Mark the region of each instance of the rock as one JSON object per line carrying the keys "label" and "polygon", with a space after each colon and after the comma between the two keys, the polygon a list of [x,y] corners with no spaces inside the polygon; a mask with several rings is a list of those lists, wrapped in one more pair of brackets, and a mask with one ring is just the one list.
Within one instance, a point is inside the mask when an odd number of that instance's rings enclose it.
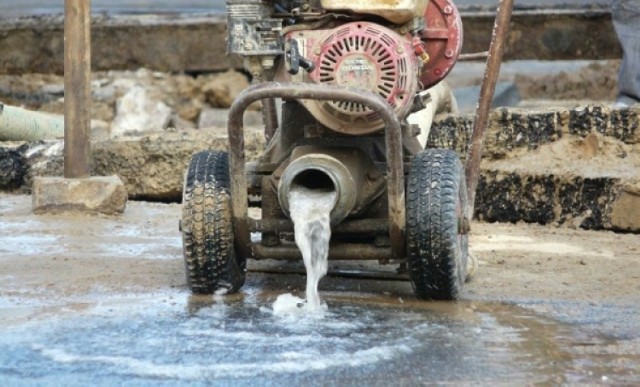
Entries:
{"label": "rock", "polygon": [[24,156],[28,164],[28,170],[25,176],[25,184],[22,188],[29,193],[33,183],[33,178],[37,176],[62,176],[64,163],[63,159],[64,143],[61,139],[57,141],[42,141],[32,142],[24,145]]}
{"label": "rock", "polygon": [[589,158],[593,158],[598,154],[600,146],[599,144],[598,135],[595,133],[591,133],[580,141],[580,150],[584,157]]}
{"label": "rock", "polygon": [[55,177],[35,177],[32,190],[33,210],[35,214],[67,212],[99,213],[112,215],[124,212],[126,206],[127,196],[123,183],[116,175],[106,177],[94,177],[74,179]]}
{"label": "rock", "polygon": [[25,148],[20,149],[4,148],[0,148],[0,190],[11,190],[20,188],[25,182],[25,176],[28,169],[28,165],[24,156]]}
{"label": "rock", "polygon": [[[227,126],[229,109],[204,109],[201,113],[198,122],[198,128],[207,128],[211,127],[218,128],[226,128]],[[245,127],[258,128],[262,127],[262,116],[261,112],[251,111],[248,110],[244,112],[243,121]]]}
{"label": "rock", "polygon": [[230,107],[234,100],[243,90],[249,86],[249,82],[246,76],[239,72],[234,70],[229,70],[229,71],[204,78],[198,78],[198,80],[204,80],[204,83],[202,87],[207,102],[213,107],[222,108],[226,108]]}
{"label": "rock", "polygon": [[184,119],[177,114],[173,114],[171,117],[170,121],[168,126],[171,128],[182,129],[194,129],[196,126],[193,122],[188,120]]}
{"label": "rock", "polygon": [[91,119],[91,141],[98,141],[107,139],[111,137],[111,131],[110,124],[106,121]]}
{"label": "rock", "polygon": [[64,84],[60,83],[62,84],[47,84],[41,87],[40,92],[44,93],[45,94],[50,94],[59,96],[63,96],[64,94]]}
{"label": "rock", "polygon": [[[92,174],[99,175],[117,174],[122,178],[130,198],[135,199],[170,201],[181,201],[184,175],[192,155],[202,150],[225,150],[227,145],[226,130],[202,129],[200,130],[187,130],[176,132],[164,132],[100,142],[92,145]],[[245,130],[245,155],[248,160],[255,160],[264,147],[264,138],[261,131]]]}
{"label": "rock", "polygon": [[[240,92],[249,84],[246,76],[236,71],[227,71],[223,73],[203,74],[196,77],[186,74],[174,74],[153,72],[146,69],[140,69],[136,71],[113,71],[93,73],[92,88],[92,105],[91,109],[92,119],[102,120],[112,124],[115,118],[118,102],[138,92],[140,86],[145,90],[146,98],[154,102],[160,102],[171,109],[171,115],[178,114],[183,121],[173,121],[180,123],[180,127],[196,127],[201,110],[209,108],[228,108]],[[64,113],[64,98],[59,94],[64,78],[59,76],[36,74],[24,74],[20,76],[0,74],[0,95],[6,104],[27,107],[28,109],[60,114]],[[141,123],[136,121],[132,124],[127,124],[123,130],[144,130],[138,127]],[[158,115],[153,105],[149,111],[153,112],[153,117],[165,117],[164,114]],[[248,110],[258,110],[260,103],[253,103]],[[153,130],[163,129],[160,124],[153,124]],[[129,107],[134,107],[141,104],[135,103]],[[207,97],[214,106],[207,103]],[[188,120],[194,125],[187,125]]]}
{"label": "rock", "polygon": [[611,206],[610,221],[611,228],[618,230],[640,232],[640,183],[636,183],[636,184],[623,187],[618,196],[613,202]]}
{"label": "rock", "polygon": [[[560,109],[528,112],[517,109],[500,109],[492,113],[485,143],[487,147],[481,167],[481,177],[476,198],[476,216],[486,221],[517,222],[521,221],[593,229],[640,231],[638,224],[640,152],[638,137],[638,110],[611,110],[606,107],[593,106],[576,110]],[[184,172],[193,153],[207,149],[227,149],[226,127],[222,126],[195,130],[164,131],[92,142],[91,166],[93,175],[119,175],[124,183],[130,198],[167,201],[180,201]],[[39,141],[18,149],[16,144],[4,148],[18,151],[27,165],[21,190],[28,191],[33,176],[62,175],[62,142],[45,142]],[[429,143],[453,149],[464,155],[472,125],[470,117],[450,117],[436,124]],[[247,160],[254,160],[264,148],[263,130],[248,127],[245,132],[245,153]],[[226,117],[226,113],[218,109],[216,117]]]}
{"label": "rock", "polygon": [[129,90],[117,103],[116,114],[111,129],[112,136],[116,136],[125,134],[129,132],[137,132],[154,131],[166,128],[171,117],[171,109],[161,101],[150,98],[144,87],[137,85]]}
{"label": "rock", "polygon": [[186,121],[192,122],[194,126],[205,104],[198,99],[193,100],[188,103],[183,103],[178,105],[177,110],[178,116]]}
{"label": "rock", "polygon": [[105,102],[96,101],[92,103],[91,110],[91,115],[92,119],[94,119],[107,122],[108,124],[114,120],[115,114],[114,104],[105,103]]}

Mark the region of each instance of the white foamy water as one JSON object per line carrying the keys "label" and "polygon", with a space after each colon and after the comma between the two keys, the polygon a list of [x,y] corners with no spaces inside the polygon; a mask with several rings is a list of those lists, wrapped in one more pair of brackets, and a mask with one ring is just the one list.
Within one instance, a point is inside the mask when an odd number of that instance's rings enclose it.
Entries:
{"label": "white foamy water", "polygon": [[[311,306],[303,299],[288,293],[278,296],[272,307],[274,315],[282,317],[292,317],[296,319],[299,317],[311,317],[320,318],[324,317],[324,312],[328,309],[326,304],[318,301],[319,305],[315,306]],[[317,281],[315,291],[317,296]]]}
{"label": "white foamy water", "polygon": [[[288,196],[291,218],[294,224],[294,232],[296,244],[301,251],[307,274],[306,295],[306,304],[302,304],[306,310],[321,310],[322,306],[318,291],[318,284],[321,278],[326,275],[328,267],[328,261],[329,241],[331,236],[330,221],[330,213],[335,201],[336,191],[313,190],[298,186],[293,186],[289,192]],[[279,307],[280,311],[290,309],[294,305],[298,309],[300,302],[289,298],[281,298]]]}
{"label": "white foamy water", "polygon": [[82,355],[55,348],[48,348],[41,345],[34,345],[33,349],[45,357],[57,363],[92,363],[118,367],[119,371],[126,374],[144,377],[190,380],[207,380],[219,378],[238,377],[254,377],[262,375],[268,375],[288,373],[299,373],[313,371],[321,371],[335,367],[359,367],[382,362],[390,360],[400,355],[411,353],[410,347],[406,345],[391,346],[376,346],[367,349],[357,350],[352,353],[346,351],[338,352],[329,357],[314,356],[304,353],[289,352],[270,360],[266,359],[262,362],[243,363],[239,362],[221,362],[217,364],[159,364],[153,361],[137,359],[129,356],[97,355]]}

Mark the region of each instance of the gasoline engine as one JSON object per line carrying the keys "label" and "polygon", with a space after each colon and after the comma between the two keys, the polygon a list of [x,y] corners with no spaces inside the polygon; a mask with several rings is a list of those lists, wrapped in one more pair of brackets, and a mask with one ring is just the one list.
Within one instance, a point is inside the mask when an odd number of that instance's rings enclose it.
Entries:
{"label": "gasoline engine", "polygon": [[[349,86],[371,91],[381,96],[390,104],[400,119],[404,119],[410,112],[424,108],[424,97],[419,93],[435,85],[446,76],[456,62],[462,43],[462,31],[460,19],[454,4],[449,0],[353,1],[340,0],[280,1],[227,1],[229,31],[228,38],[228,52],[243,56],[246,69],[257,79]],[[383,122],[377,114],[361,104],[348,102],[302,100],[302,104],[320,124],[337,132],[356,135],[373,133],[383,128]]]}
{"label": "gasoline engine", "polygon": [[[227,0],[228,53],[241,56],[254,84],[237,98],[229,112],[229,153],[203,152],[194,156],[186,174],[182,223],[187,280],[193,292],[235,291],[243,284],[246,259],[300,259],[300,254],[291,239],[293,227],[289,216],[288,191],[295,185],[338,192],[330,218],[333,227],[329,259],[363,259],[395,264],[408,273],[418,298],[455,299],[465,277],[468,224],[463,169],[455,152],[425,148],[432,118],[437,111],[456,108],[447,88],[440,82],[454,66],[462,45],[461,20],[451,0]],[[261,102],[268,146],[257,162],[245,162],[242,114],[255,101]],[[261,217],[248,216],[248,207],[261,207]]]}

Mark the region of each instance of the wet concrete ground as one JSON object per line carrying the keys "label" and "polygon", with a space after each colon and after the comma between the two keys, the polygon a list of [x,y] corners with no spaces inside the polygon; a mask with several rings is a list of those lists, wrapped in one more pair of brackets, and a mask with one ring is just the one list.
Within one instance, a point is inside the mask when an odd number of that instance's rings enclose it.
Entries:
{"label": "wet concrete ground", "polygon": [[[130,202],[123,217],[32,216],[29,196],[1,195],[0,202],[0,381],[4,385],[284,385],[352,384],[375,385],[407,385],[441,383],[470,384],[587,383],[640,384],[640,340],[638,236],[522,225],[474,224],[471,248],[480,259],[480,272],[466,287],[461,301],[452,303],[419,302],[413,298],[410,285],[394,276],[394,269],[372,264],[335,262],[319,287],[328,309],[321,315],[277,314],[272,307],[278,296],[289,293],[303,297],[305,278],[299,272],[302,263],[251,262],[247,282],[241,293],[226,297],[193,297],[186,289],[182,264],[180,236],[177,229],[180,206]],[[383,271],[385,280],[371,280],[370,273]]]}

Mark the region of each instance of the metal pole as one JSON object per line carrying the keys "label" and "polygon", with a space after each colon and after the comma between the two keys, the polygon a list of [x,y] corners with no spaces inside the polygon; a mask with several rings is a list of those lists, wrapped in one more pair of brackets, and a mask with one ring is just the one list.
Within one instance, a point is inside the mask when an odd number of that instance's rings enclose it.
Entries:
{"label": "metal pole", "polygon": [[90,147],[91,80],[90,29],[90,0],[65,0],[64,37],[64,124],[65,128],[64,143],[64,178],[84,178],[90,175],[89,163]]}
{"label": "metal pole", "polygon": [[490,46],[487,58],[486,67],[476,112],[471,140],[466,160],[466,168],[465,172],[466,178],[468,206],[469,212],[466,216],[470,220],[473,216],[476,192],[479,178],[484,135],[499,73],[506,38],[508,34],[513,5],[513,0],[499,0],[497,12]]}

